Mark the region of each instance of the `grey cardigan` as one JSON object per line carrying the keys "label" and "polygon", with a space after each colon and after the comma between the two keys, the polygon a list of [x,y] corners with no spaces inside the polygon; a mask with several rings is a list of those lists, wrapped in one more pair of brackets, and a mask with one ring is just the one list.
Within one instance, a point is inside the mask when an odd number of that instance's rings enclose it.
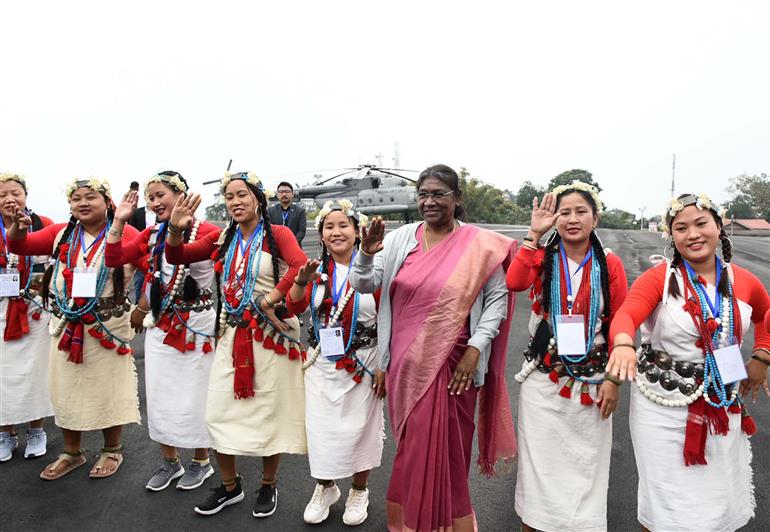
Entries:
{"label": "grey cardigan", "polygon": [[[357,254],[349,275],[349,282],[354,289],[362,293],[374,293],[378,288],[382,288],[377,316],[378,329],[379,369],[386,371],[389,365],[392,316],[390,293],[390,286],[410,252],[417,246],[416,231],[421,222],[405,225],[387,234],[384,239],[384,249],[373,257],[362,253]],[[489,278],[472,306],[470,314],[470,337],[466,345],[478,348],[481,354],[473,383],[478,387],[483,385],[487,370],[492,340],[498,335],[500,323],[507,317],[507,289],[503,270],[500,266]]]}

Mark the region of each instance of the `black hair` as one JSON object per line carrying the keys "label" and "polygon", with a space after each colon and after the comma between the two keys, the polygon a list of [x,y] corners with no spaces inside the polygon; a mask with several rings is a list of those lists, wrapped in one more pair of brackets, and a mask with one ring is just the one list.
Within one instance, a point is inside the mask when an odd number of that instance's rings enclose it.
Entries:
{"label": "black hair", "polygon": [[[611,303],[610,304],[609,274],[605,251],[596,233],[593,229],[588,237],[592,248],[593,260],[597,260],[600,268],[601,289],[603,300],[602,324],[601,329],[603,337],[608,341],[609,335],[609,322]],[[562,237],[555,231],[545,249],[545,256],[543,262],[542,298],[541,303],[544,312],[548,312],[550,308],[550,293],[553,271],[553,256],[559,253],[559,245]],[[597,212],[597,205],[591,194],[585,191],[573,189],[568,189],[556,196],[556,210],[562,197],[569,194],[578,193],[586,200],[595,216]]]}
{"label": "black hair", "polygon": [[[669,296],[676,298],[680,297],[681,293],[677,282],[675,272],[682,264],[683,258],[674,244],[672,235],[669,244],[673,249],[673,256],[671,262],[671,272],[669,278],[669,285],[668,290]],[[724,229],[723,219],[711,209],[707,209],[711,214],[719,229],[719,238],[721,243],[722,253],[722,258],[724,263],[730,263],[732,259],[732,244]],[[725,297],[729,297],[729,278],[723,270],[717,290]],[[669,231],[673,232],[673,223],[676,216],[671,218],[669,225]],[[693,194],[683,194],[676,198],[680,200]]]}
{"label": "black hair", "polygon": [[132,190],[139,190],[139,183],[136,181],[132,181],[129,188]]}
{"label": "black hair", "polygon": [[293,193],[293,187],[290,182],[285,181],[283,181],[279,183],[276,189],[276,190],[281,189],[279,188],[283,186],[285,187],[289,187],[292,191]]}
{"label": "black hair", "polygon": [[[58,260],[62,247],[68,240],[78,223],[77,219],[72,214],[67,225],[52,254],[53,260]],[[122,266],[113,268],[113,298],[119,298],[123,295],[124,287],[124,271]],[[43,277],[41,291],[44,306],[47,308],[48,298],[50,291],[50,285],[53,274],[53,265],[49,265],[46,270]],[[110,222],[114,221],[115,207],[111,199],[101,192],[107,206],[107,220]]]}
{"label": "black hair", "polygon": [[432,177],[438,179],[449,187],[454,193],[459,203],[455,206],[454,218],[464,221],[466,213],[462,203],[462,192],[460,188],[460,179],[457,173],[449,166],[442,164],[438,164],[429,167],[422,171],[419,176],[416,183],[417,190],[426,179]]}
{"label": "black hair", "polygon": [[[276,243],[267,211],[267,199],[263,191],[258,188],[247,181],[242,180],[247,187],[257,199],[259,212],[267,240],[271,255],[273,270],[273,278],[275,286],[279,283],[280,277],[279,267],[280,251]],[[232,218],[225,230],[225,235],[222,243],[218,249],[218,256],[217,260],[224,262],[227,251],[234,236],[238,225]],[[221,281],[218,274],[217,277],[217,289],[221,292]],[[222,299],[220,296],[219,299],[217,315],[221,312]],[[216,327],[218,335],[219,322],[217,321]]]}

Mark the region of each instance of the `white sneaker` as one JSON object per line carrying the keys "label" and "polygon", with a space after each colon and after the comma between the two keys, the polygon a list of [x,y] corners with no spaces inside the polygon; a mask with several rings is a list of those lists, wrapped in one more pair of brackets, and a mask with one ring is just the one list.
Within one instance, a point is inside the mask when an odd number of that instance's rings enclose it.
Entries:
{"label": "white sneaker", "polygon": [[367,510],[369,502],[368,497],[369,494],[368,489],[358,490],[351,488],[345,505],[345,511],[343,515],[343,524],[350,526],[354,526],[359,525],[367,519],[368,515]]}
{"label": "white sneaker", "polygon": [[42,429],[27,430],[26,446],[24,454],[24,458],[37,458],[45,455],[47,451],[47,437],[46,432]]}
{"label": "white sneaker", "polygon": [[323,522],[329,516],[329,507],[340,499],[341,493],[336,484],[326,487],[320,484],[317,484],[311,499],[307,505],[304,512],[304,521],[309,524],[317,524]]}
{"label": "white sneaker", "polygon": [[18,439],[16,435],[13,435],[9,432],[0,432],[0,462],[4,462],[10,460],[14,451],[18,448]]}

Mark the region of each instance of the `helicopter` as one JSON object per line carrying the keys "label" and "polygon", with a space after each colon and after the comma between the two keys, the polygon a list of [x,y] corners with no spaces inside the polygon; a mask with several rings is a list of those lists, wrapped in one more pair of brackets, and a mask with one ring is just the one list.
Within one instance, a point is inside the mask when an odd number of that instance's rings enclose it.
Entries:
{"label": "helicopter", "polygon": [[[322,208],[326,201],[345,199],[350,200],[358,211],[368,215],[402,214],[406,223],[411,223],[413,213],[417,211],[415,180],[400,174],[404,172],[416,172],[411,170],[383,168],[370,164],[365,164],[352,168],[344,168],[342,172],[328,178],[319,179],[311,185],[303,186],[297,185],[294,196],[300,200],[313,200],[318,208]],[[339,182],[329,183],[337,178],[342,178]]]}
{"label": "helicopter", "polygon": [[[327,178],[318,178],[311,185],[301,186],[295,183],[295,200],[311,200],[320,209],[329,200],[349,199],[357,211],[369,215],[401,214],[407,224],[413,222],[413,213],[417,212],[415,180],[405,176],[400,173],[417,173],[417,171],[400,169],[384,168],[371,164],[363,164],[356,167],[323,171],[328,172],[335,171],[340,173]],[[203,182],[204,185],[219,183],[219,179]],[[232,164],[231,159],[226,169],[229,171]],[[329,183],[337,178],[342,178],[339,182]]]}

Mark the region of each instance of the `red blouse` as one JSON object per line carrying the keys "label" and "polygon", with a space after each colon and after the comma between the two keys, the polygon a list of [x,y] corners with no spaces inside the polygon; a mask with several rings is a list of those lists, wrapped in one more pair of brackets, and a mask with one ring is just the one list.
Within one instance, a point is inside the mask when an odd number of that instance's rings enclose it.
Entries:
{"label": "red blouse", "polygon": [[[525,246],[520,246],[506,274],[506,283],[509,290],[520,292],[531,287],[542,270],[542,265],[545,255],[545,248],[540,248],[536,251]],[[609,277],[609,291],[611,296],[609,304],[609,317],[611,321],[628,294],[628,283],[625,271],[621,260],[616,254],[607,253],[606,260]],[[611,339],[606,339],[609,343]]]}
{"label": "red blouse", "polygon": [[[9,251],[18,255],[51,255],[57,235],[68,225],[64,223],[51,224],[39,231],[28,233],[26,238],[18,240],[9,239],[8,246]],[[123,236],[132,240],[139,232],[134,228],[130,226],[126,226]]]}
{"label": "red blouse", "polygon": [[[284,295],[288,293],[299,269],[305,264],[307,258],[297,242],[292,232],[288,227],[271,225],[272,232],[281,257],[288,264],[288,271],[280,280],[276,288]],[[166,259],[169,264],[188,264],[210,259],[212,254],[217,248],[217,242],[221,233],[217,232],[208,233],[192,243],[175,246],[166,245],[165,250]],[[269,253],[270,247],[266,237],[262,242],[262,250]]]}
{"label": "red blouse", "polygon": [[[634,283],[625,301],[616,314],[611,324],[610,335],[612,339],[619,333],[625,333],[632,337],[641,324],[649,317],[662,300],[666,271],[666,262],[645,271]],[[755,324],[755,348],[760,348],[770,349],[770,334],[763,319],[770,308],[770,296],[760,280],[750,272],[732,263],[733,276],[733,288],[734,296],[752,307],[751,321]]]}
{"label": "red blouse", "polygon": [[[148,243],[153,227],[148,227],[127,243],[123,244],[125,237],[116,243],[107,243],[105,249],[105,262],[108,267],[115,267],[131,263],[145,271],[147,266],[143,259],[149,252],[149,247]],[[202,222],[199,226],[195,241],[211,233],[216,233],[216,238],[218,238],[220,231],[218,227],[208,222]],[[207,256],[204,260],[211,258]]]}

